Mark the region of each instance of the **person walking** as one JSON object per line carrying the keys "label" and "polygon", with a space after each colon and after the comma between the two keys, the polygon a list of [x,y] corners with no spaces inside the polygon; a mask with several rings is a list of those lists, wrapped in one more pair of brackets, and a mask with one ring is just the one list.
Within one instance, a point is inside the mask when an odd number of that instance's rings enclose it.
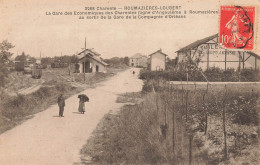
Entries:
{"label": "person walking", "polygon": [[78,111],[82,114],[84,114],[85,110],[85,103],[83,99],[81,98],[80,97]]}
{"label": "person walking", "polygon": [[78,98],[81,100],[79,100],[79,104],[78,111],[82,114],[84,114],[85,110],[85,102],[89,102],[89,100],[88,96],[84,94],[80,94],[79,96],[78,94]]}
{"label": "person walking", "polygon": [[65,104],[65,100],[62,93],[61,95],[60,93],[60,96],[58,98],[59,114],[59,117],[65,117],[63,115]]}

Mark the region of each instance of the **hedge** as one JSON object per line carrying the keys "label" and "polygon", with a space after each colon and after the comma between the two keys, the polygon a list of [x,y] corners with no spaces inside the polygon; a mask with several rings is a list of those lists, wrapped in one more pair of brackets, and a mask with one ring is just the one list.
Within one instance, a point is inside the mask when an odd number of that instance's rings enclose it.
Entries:
{"label": "hedge", "polygon": [[[215,82],[240,82],[238,81],[247,82],[256,82],[260,81],[260,71],[258,70],[249,69],[245,69],[240,72],[237,71],[233,69],[227,69],[226,71],[222,69],[215,67],[214,67],[202,72],[202,71],[197,70],[188,72],[188,80],[191,81],[206,81],[206,80],[202,74],[203,72],[206,77],[207,77],[208,81]],[[153,79],[164,79],[168,81],[187,81],[187,71],[183,70],[176,70],[156,71],[151,71],[143,69],[140,73],[139,78],[144,80]]]}

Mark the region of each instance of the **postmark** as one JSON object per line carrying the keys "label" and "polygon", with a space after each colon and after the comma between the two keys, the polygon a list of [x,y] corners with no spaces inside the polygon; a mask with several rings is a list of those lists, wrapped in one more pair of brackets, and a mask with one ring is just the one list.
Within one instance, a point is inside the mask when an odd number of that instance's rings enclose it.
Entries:
{"label": "postmark", "polygon": [[230,49],[236,49],[253,50],[254,48],[254,34],[255,12],[255,7],[233,6],[221,6],[220,11],[220,20],[219,43],[223,45],[225,48]]}

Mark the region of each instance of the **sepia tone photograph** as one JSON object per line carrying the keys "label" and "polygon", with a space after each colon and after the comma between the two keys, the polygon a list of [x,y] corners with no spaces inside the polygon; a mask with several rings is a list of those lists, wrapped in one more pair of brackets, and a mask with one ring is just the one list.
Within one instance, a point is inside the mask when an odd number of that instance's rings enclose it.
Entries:
{"label": "sepia tone photograph", "polygon": [[260,164],[259,138],[260,134],[260,25],[260,0],[232,0],[228,1],[220,0],[105,0],[0,0],[0,165],[256,165]]}

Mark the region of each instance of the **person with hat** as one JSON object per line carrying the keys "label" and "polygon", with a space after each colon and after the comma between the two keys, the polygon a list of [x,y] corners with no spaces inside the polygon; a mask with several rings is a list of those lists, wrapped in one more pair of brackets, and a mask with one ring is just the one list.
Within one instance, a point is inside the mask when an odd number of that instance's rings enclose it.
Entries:
{"label": "person with hat", "polygon": [[64,99],[63,94],[60,94],[60,96],[58,98],[59,114],[59,117],[65,117],[63,115],[65,104],[65,97]]}

